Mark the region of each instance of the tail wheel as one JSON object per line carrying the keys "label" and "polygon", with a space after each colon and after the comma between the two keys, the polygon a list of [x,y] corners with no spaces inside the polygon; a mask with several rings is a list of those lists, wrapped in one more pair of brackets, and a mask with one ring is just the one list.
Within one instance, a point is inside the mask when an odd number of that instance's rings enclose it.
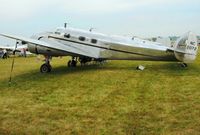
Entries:
{"label": "tail wheel", "polygon": [[181,63],[181,67],[183,68],[187,68],[189,66],[185,63]]}
{"label": "tail wheel", "polygon": [[52,65],[44,64],[43,64],[40,69],[41,74],[42,73],[46,73],[51,72],[52,67],[50,66]]}

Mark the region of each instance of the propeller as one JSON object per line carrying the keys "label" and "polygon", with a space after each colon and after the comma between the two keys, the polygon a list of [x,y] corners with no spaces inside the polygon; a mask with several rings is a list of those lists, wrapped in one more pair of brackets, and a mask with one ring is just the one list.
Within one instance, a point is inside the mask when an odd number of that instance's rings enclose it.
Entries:
{"label": "propeller", "polygon": [[17,47],[17,46],[19,42],[17,41],[15,45],[15,47],[13,53],[14,56],[12,62],[10,74],[9,83],[10,85],[12,82],[12,73],[14,68],[15,58],[15,54]]}

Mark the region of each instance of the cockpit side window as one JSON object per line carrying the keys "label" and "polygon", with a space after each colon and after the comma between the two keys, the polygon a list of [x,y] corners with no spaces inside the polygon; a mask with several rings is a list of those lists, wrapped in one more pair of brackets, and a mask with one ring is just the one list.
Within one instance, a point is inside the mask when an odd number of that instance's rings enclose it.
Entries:
{"label": "cockpit side window", "polygon": [[62,33],[58,32],[55,32],[55,34],[60,35]]}

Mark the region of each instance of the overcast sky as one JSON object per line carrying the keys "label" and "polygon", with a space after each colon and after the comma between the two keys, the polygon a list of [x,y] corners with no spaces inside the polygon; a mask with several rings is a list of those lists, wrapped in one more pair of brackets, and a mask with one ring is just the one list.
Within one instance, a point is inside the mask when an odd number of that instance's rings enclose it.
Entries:
{"label": "overcast sky", "polygon": [[68,22],[70,27],[88,29],[92,27],[96,29],[96,31],[110,34],[121,35],[131,35],[143,37],[162,36],[176,35],[180,35],[188,31],[193,31],[200,35],[200,0],[0,0],[0,33],[7,33],[20,35],[28,37],[33,34],[38,33],[44,31],[53,30],[54,28],[63,26],[63,22]]}

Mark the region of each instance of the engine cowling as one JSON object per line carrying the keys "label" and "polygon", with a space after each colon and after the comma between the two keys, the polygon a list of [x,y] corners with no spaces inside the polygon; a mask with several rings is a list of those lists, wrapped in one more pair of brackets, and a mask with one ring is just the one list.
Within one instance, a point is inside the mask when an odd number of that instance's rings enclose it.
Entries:
{"label": "engine cowling", "polygon": [[[40,54],[50,56],[66,56],[68,53],[67,52],[56,49],[53,47],[49,46],[45,46],[33,44],[30,44],[29,42],[28,46],[28,50],[32,53],[36,54]],[[36,35],[32,36],[33,39],[45,42],[51,44],[55,44],[55,46],[57,42],[55,40],[54,42],[49,40],[47,36],[48,35],[38,34],[40,35]]]}
{"label": "engine cowling", "polygon": [[32,53],[36,54],[40,54],[48,56],[65,56],[68,54],[66,52],[62,51],[47,47],[45,47],[33,44],[28,44],[28,50]]}

